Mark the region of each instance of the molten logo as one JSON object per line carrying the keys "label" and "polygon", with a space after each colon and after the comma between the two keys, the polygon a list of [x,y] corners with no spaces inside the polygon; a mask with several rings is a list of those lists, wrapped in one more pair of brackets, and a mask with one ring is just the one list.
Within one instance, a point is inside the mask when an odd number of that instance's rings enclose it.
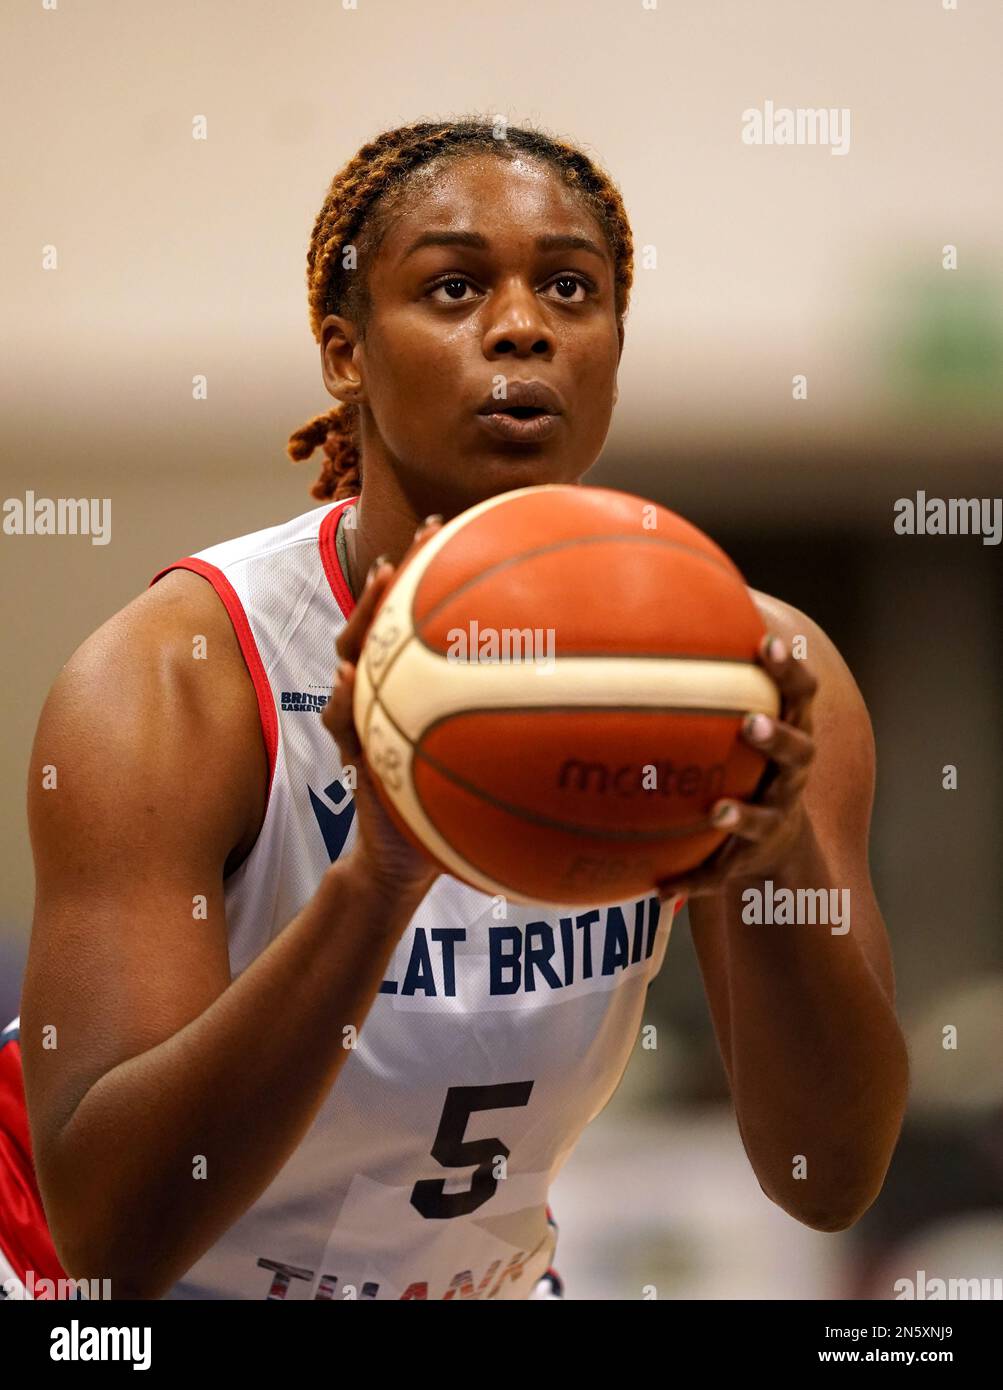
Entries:
{"label": "molten logo", "polygon": [[697,764],[677,765],[668,760],[655,763],[613,766],[603,762],[568,759],[561,765],[558,777],[558,788],[588,794],[605,795],[609,793],[628,798],[639,793],[675,797],[716,799],[720,795],[725,779],[724,764],[704,766]]}

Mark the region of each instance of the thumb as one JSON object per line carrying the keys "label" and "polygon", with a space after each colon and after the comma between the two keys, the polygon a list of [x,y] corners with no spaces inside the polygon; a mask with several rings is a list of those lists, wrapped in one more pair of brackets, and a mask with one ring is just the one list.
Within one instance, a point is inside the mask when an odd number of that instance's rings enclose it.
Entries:
{"label": "thumb", "polygon": [[353,703],[356,672],[355,663],[339,658],[334,675],[334,683],[331,694],[322,712],[322,720],[337,742],[344,763],[355,763],[361,752],[361,746],[355,726],[353,712]]}

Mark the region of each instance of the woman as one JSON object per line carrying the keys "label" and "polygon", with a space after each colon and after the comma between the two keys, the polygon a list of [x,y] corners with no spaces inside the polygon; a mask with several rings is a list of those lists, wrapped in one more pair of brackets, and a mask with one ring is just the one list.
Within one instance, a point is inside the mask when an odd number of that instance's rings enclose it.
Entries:
{"label": "woman", "polygon": [[[578,483],[602,450],[612,411],[632,269],[631,233],[617,189],[583,153],[536,132],[465,121],[393,129],[363,148],[331,183],[308,253],[309,306],[326,388],[340,405],[292,435],[294,459],[323,444],[326,466],[313,494],[327,506],[181,561],[87,640],[58,677],[41,717],[32,760],[29,812],[39,887],[19,1032],[42,1217],[19,1103],[16,1042],[7,1043],[7,1201],[0,1237],[9,1268],[111,1279],[113,1296],[212,1298],[521,1298],[559,1294],[547,1188],[583,1129],[613,1093],[635,1043],[647,987],[662,962],[672,917],[658,896],[566,917],[576,967],[565,989],[524,972],[524,988],[497,990],[499,931],[523,944],[558,925],[560,908],[506,906],[433,869],[391,826],[369,783],[350,713],[355,660],[373,610],[403,556],[458,511],[497,493],[533,483]],[[866,848],[874,772],[869,719],[852,677],[822,631],[780,601],[756,594],[771,635],[761,659],[783,692],[782,719],[750,721],[746,734],[772,761],[758,804],[720,804],[715,817],[733,832],[720,854],[685,882],[659,886],[674,908],[688,893],[694,939],[746,1149],[764,1192],[796,1218],[822,1231],[846,1228],[876,1197],[897,1136],[908,1082],[887,939],[869,881]],[[742,921],[742,890],[770,878],[776,887],[852,890],[853,931],[749,927]],[[644,922],[648,950],[623,970],[595,969],[612,910]],[[807,639],[808,661],[788,655],[792,637]],[[542,411],[556,417],[543,431],[527,422]]]}

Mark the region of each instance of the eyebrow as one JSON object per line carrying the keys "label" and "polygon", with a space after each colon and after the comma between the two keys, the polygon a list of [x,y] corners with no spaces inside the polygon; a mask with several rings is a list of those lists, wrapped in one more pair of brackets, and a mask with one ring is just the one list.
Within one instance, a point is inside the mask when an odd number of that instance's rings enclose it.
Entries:
{"label": "eyebrow", "polygon": [[[472,249],[485,250],[489,247],[488,239],[481,234],[473,231],[457,230],[453,231],[431,231],[424,233],[409,245],[401,257],[401,262],[425,246],[464,246]],[[582,236],[566,234],[553,234],[537,237],[535,244],[539,251],[585,250],[603,259],[605,253],[594,241]]]}

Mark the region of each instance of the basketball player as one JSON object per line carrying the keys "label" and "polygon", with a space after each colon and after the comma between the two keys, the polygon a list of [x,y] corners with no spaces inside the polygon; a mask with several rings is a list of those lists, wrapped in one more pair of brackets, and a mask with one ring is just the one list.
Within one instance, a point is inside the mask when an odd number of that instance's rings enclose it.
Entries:
{"label": "basketball player", "polygon": [[[908,1081],[888,944],[866,867],[874,756],[867,711],[846,666],[814,622],[775,599],[756,594],[769,634],[761,660],[782,691],[781,719],[755,718],[744,734],[772,760],[756,804],[719,804],[714,817],[732,836],[700,872],[635,901],[586,910],[506,905],[435,869],[396,832],[371,789],[350,710],[361,637],[397,564],[446,518],[490,496],[532,483],[578,483],[600,453],[611,420],[632,270],[632,236],[617,188],[582,152],[536,132],[465,121],[392,129],[364,147],[332,181],[307,254],[310,315],[334,409],[292,435],[294,459],[323,446],[326,465],[312,493],[324,506],[170,565],[78,649],[56,680],[41,717],[31,761],[29,811],[38,892],[21,1018],[0,1046],[0,1242],[8,1291],[47,1294],[46,1278],[110,1278],[114,1297],[205,1299],[496,1298],[559,1296],[548,1188],[582,1131],[613,1094],[636,1042],[647,988],[662,963],[674,910],[688,893],[694,940],[746,1150],[764,1192],[796,1219],[825,1232],[850,1226],[878,1194],[897,1136]],[[852,932],[745,925],[741,890],[769,878],[779,888],[852,889]],[[629,964],[607,970],[604,940],[621,923],[638,933]],[[497,966],[498,931],[522,953],[519,987]],[[561,944],[561,974],[539,964],[542,940]],[[789,655],[794,635],[807,638],[808,659]]]}

